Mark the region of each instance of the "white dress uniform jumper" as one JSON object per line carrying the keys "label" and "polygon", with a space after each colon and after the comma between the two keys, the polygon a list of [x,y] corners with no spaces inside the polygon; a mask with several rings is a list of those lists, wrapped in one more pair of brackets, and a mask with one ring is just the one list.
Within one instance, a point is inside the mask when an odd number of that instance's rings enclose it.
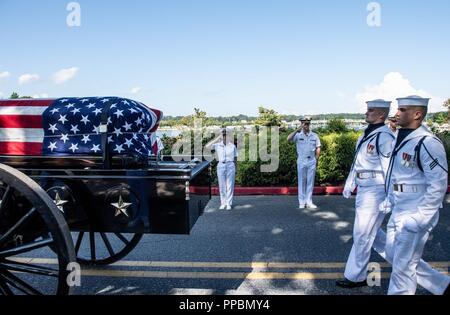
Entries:
{"label": "white dress uniform jumper", "polygon": [[353,164],[345,186],[344,192],[348,194],[352,192],[356,187],[358,188],[355,207],[355,220],[353,234],[353,245],[349,256],[347,262],[344,274],[345,278],[353,282],[362,282],[366,280],[367,276],[367,269],[370,257],[372,247],[381,254],[384,253],[384,248],[386,236],[381,227],[385,215],[379,211],[379,204],[383,202],[386,197],[385,188],[385,175],[387,172],[394,136],[389,127],[382,124],[377,125],[370,125],[363,136],[359,138]]}
{"label": "white dress uniform jumper", "polygon": [[235,182],[235,176],[236,170],[234,160],[238,155],[236,146],[232,143],[227,143],[226,145],[222,142],[213,145],[212,147],[216,152],[218,160],[217,171],[221,203],[221,207],[232,207],[233,203],[234,190]]}
{"label": "white dress uniform jumper", "polygon": [[[448,184],[447,158],[443,144],[426,127],[422,126],[407,135],[400,143],[396,143],[393,151],[387,176],[388,201],[392,206],[392,213],[387,226],[386,253],[389,259],[393,261],[393,268],[389,285],[388,295],[410,295],[415,294],[418,283],[434,294],[442,294],[450,283],[450,277],[444,275],[429,267],[423,269],[423,262],[421,258],[425,244],[432,230],[438,222],[440,209],[446,193]],[[400,130],[399,135],[406,130]]]}
{"label": "white dress uniform jumper", "polygon": [[295,135],[293,140],[296,144],[297,155],[298,187],[298,199],[300,207],[307,205],[312,205],[312,199],[316,169],[316,152],[317,148],[321,147],[319,136],[312,131],[306,134],[302,131]]}

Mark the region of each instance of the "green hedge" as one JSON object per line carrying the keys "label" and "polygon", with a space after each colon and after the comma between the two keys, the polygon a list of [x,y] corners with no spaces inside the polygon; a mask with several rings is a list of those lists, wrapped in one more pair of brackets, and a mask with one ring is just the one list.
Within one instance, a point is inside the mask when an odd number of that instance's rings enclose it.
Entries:
{"label": "green hedge", "polygon": [[[357,140],[361,133],[350,131],[349,132],[337,133],[319,134],[322,146],[322,152],[318,164],[316,175],[316,185],[326,186],[327,185],[342,185],[348,173],[353,160],[355,147]],[[238,162],[236,181],[236,185],[247,186],[297,186],[297,169],[296,162],[297,158],[295,144],[287,143],[287,137],[292,130],[280,131],[279,140],[279,166],[277,172],[267,173],[261,172],[261,165],[269,163],[264,163],[259,160],[255,162],[247,161]],[[439,137],[444,143],[447,152],[447,156],[450,156],[450,134],[440,134]],[[165,154],[170,154],[170,147],[176,141],[172,138],[163,138],[166,147]],[[217,162],[212,162],[214,184],[217,184],[216,168]],[[248,152],[240,151],[240,155],[245,154],[248,158]],[[248,144],[246,146],[246,151],[248,151]],[[245,143],[249,144],[247,138]],[[268,142],[270,144],[270,136]]]}

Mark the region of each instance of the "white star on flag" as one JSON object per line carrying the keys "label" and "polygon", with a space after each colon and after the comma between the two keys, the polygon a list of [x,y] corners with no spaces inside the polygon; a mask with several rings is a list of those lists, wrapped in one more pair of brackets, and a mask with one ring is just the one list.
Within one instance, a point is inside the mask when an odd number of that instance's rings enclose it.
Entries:
{"label": "white star on flag", "polygon": [[121,128],[114,128],[115,131],[112,133],[116,134],[117,138],[118,136],[123,134],[120,129]]}
{"label": "white star on flag", "polygon": [[70,129],[74,134],[78,134],[76,133],[81,130],[78,129],[78,125],[71,125],[72,128]]}
{"label": "white star on flag", "polygon": [[92,132],[96,132],[94,133],[98,134],[100,133],[100,125],[96,126],[94,126],[94,128]]}
{"label": "white star on flag", "polygon": [[102,113],[102,110],[97,108],[93,113],[95,113],[96,116],[101,113]]}
{"label": "white star on flag", "polygon": [[101,151],[100,147],[99,149],[100,145],[101,144],[97,145],[93,145],[93,148],[90,150],[95,152],[93,153],[98,153],[96,152]]}
{"label": "white star on flag", "polygon": [[122,151],[126,151],[123,149],[123,145],[116,145],[115,149],[112,151],[115,151],[119,153],[119,155]]}
{"label": "white star on flag", "polygon": [[57,108],[54,109],[50,111],[52,114],[56,114],[54,113],[59,112],[59,109]]}
{"label": "white star on flag", "polygon": [[52,131],[53,134],[58,130],[56,126],[57,126],[57,124],[51,125],[53,124],[50,124],[50,128],[48,130]]}
{"label": "white star on flag", "polygon": [[71,150],[73,151],[74,154],[77,149],[78,151],[78,144],[74,144],[72,143],[71,147],[68,149]]}
{"label": "white star on flag", "polygon": [[81,141],[85,143],[86,145],[88,141],[89,143],[91,140],[89,137],[89,135],[83,135],[83,139]]}
{"label": "white star on flag", "polygon": [[126,129],[124,130],[127,131],[132,129],[132,125],[127,123],[126,121],[125,124],[122,128]]}
{"label": "white star on flag", "polygon": [[123,110],[118,110],[113,114],[117,116],[118,119],[120,117],[123,116]]}
{"label": "white star on flag", "polygon": [[67,121],[68,121],[66,118],[67,115],[60,115],[60,119],[57,121],[59,121],[63,124]]}
{"label": "white star on flag", "polygon": [[50,146],[49,144],[48,149],[49,149],[53,152],[54,149],[57,149],[56,143],[58,142],[50,142]]}
{"label": "white star on flag", "polygon": [[82,122],[86,125],[91,121],[88,119],[89,115],[85,116],[82,115],[82,117],[81,122]]}
{"label": "white star on flag", "polygon": [[133,139],[125,139],[125,144],[124,145],[128,146],[129,149],[133,144],[133,142],[132,144]]}
{"label": "white star on flag", "polygon": [[78,108],[76,108],[70,112],[74,115],[75,115],[75,114],[80,112],[80,109]]}
{"label": "white star on flag", "polygon": [[69,134],[62,134],[62,137],[59,139],[64,142],[64,144],[69,140],[68,135]]}

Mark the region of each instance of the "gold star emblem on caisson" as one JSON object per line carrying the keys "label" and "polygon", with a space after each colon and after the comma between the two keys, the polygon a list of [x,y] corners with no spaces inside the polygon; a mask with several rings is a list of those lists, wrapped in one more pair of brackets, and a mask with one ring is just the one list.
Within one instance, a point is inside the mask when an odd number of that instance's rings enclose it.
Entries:
{"label": "gold star emblem on caisson", "polygon": [[115,217],[120,216],[118,215],[123,214],[128,217],[130,217],[129,216],[126,210],[127,210],[128,207],[132,205],[132,203],[128,203],[124,202],[121,195],[119,197],[119,201],[116,203],[111,203],[111,205],[115,208],[116,212],[115,213]]}
{"label": "gold star emblem on caisson", "polygon": [[55,198],[55,200],[53,200],[55,204],[62,213],[64,213],[64,210],[63,205],[67,203],[69,201],[65,200],[62,200],[60,197],[58,192],[57,191]]}

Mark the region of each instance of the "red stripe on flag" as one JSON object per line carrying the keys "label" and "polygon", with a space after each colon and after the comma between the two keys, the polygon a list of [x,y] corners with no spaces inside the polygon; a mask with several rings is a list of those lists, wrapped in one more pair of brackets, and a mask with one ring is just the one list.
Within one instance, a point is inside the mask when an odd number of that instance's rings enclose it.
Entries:
{"label": "red stripe on flag", "polygon": [[27,99],[25,100],[1,100],[0,102],[0,106],[14,106],[18,107],[25,106],[48,106],[54,102],[55,101],[54,99],[42,100],[37,100]]}
{"label": "red stripe on flag", "polygon": [[0,128],[42,128],[42,116],[34,115],[0,115]]}
{"label": "red stripe on flag", "polygon": [[0,142],[0,155],[8,155],[12,156],[17,155],[22,155],[41,156],[42,154],[42,147],[43,147],[42,143],[19,142]]}

